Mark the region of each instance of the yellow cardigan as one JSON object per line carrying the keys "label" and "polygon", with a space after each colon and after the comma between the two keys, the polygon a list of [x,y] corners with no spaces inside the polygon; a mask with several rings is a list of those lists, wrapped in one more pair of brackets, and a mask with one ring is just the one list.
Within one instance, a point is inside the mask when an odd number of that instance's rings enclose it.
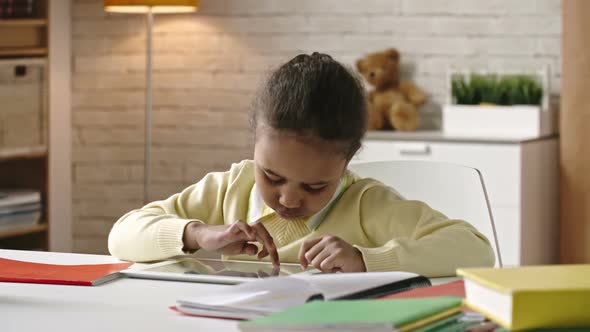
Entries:
{"label": "yellow cardigan", "polygon": [[[339,198],[316,229],[305,232],[289,232],[296,237],[284,240],[285,234],[280,234],[285,245],[277,244],[280,262],[298,263],[298,251],[304,240],[325,235],[338,236],[360,250],[368,271],[406,271],[418,273],[428,277],[447,276],[453,275],[458,267],[493,266],[495,258],[488,240],[472,226],[465,221],[449,219],[422,202],[402,199],[392,190],[378,181],[354,177],[354,181]],[[127,213],[116,222],[109,235],[109,252],[122,260],[137,261],[149,261],[165,259],[184,254],[182,238],[185,226],[192,220],[213,225],[230,224],[238,220],[247,220],[250,193],[254,184],[254,164],[251,160],[232,165],[228,172],[217,172],[206,175],[202,180],[165,200],[153,202],[140,209]],[[235,259],[254,260],[256,256],[238,255],[229,258]],[[274,227],[268,230],[273,237],[277,237],[276,231],[282,229]]]}

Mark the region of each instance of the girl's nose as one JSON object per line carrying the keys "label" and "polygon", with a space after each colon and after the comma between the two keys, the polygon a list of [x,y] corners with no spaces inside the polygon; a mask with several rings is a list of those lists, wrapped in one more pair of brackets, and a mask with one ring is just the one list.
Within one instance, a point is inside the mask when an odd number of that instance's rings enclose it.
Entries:
{"label": "girl's nose", "polygon": [[279,199],[279,203],[284,207],[290,209],[298,208],[301,207],[302,201],[301,197],[295,192],[289,191],[284,191],[286,192],[282,192]]}

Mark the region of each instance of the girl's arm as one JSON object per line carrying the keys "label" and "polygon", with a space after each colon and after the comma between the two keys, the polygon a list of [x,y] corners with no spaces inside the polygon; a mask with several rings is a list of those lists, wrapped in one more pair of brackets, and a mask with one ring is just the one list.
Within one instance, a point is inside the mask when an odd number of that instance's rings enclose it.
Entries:
{"label": "girl's arm", "polygon": [[460,267],[485,266],[493,266],[495,259],[492,247],[487,239],[471,225],[465,221],[449,219],[423,202],[403,200],[395,196],[386,188],[379,187],[368,190],[362,197],[361,221],[366,235],[375,244],[372,248],[355,246],[361,251],[368,271],[406,271],[418,273],[428,277],[450,276],[455,274],[455,270]]}
{"label": "girl's arm", "polygon": [[178,255],[186,254],[183,242],[183,235],[188,223],[195,222],[212,225],[220,225],[224,224],[222,208],[228,185],[236,178],[243,166],[243,162],[239,164],[233,164],[229,172],[217,172],[206,175],[202,180],[179,193],[173,195],[165,200],[152,202],[140,209],[131,211],[120,218],[114,225],[109,235],[108,244],[110,253],[122,260],[135,261],[149,261],[165,259]]}

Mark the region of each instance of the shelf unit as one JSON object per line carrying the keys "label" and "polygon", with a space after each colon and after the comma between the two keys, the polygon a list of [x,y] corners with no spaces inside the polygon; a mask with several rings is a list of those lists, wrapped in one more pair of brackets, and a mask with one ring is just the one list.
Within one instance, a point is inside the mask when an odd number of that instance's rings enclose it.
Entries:
{"label": "shelf unit", "polygon": [[41,56],[47,56],[48,52],[47,48],[43,47],[24,47],[18,48],[14,47],[9,49],[0,49],[0,57],[8,57]]}
{"label": "shelf unit", "polygon": [[[12,112],[26,119],[19,122],[10,122],[5,118],[1,118],[0,137],[0,189],[28,188],[40,191],[42,207],[41,219],[37,225],[20,227],[0,230],[0,249],[16,249],[49,250],[49,234],[51,226],[49,215],[49,160],[48,89],[49,81],[48,58],[49,54],[48,35],[49,31],[48,0],[36,0],[36,17],[26,18],[0,18],[0,64],[4,69],[4,93],[0,93],[0,104],[4,105],[5,114]],[[26,99],[36,97],[35,101],[29,103]],[[7,75],[14,70],[14,78]],[[8,141],[9,133],[16,133]],[[14,94],[7,93],[13,87]],[[39,91],[38,96],[30,91]],[[24,83],[18,81],[24,77]],[[31,119],[38,122],[31,123]],[[32,108],[38,106],[38,110]]]}

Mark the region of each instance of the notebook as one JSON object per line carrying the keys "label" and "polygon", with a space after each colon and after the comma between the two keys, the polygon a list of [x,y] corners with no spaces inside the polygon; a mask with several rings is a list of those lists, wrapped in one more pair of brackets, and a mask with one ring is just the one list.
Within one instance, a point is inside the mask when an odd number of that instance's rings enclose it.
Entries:
{"label": "notebook", "polygon": [[564,265],[530,266],[498,269],[488,268],[458,269],[457,273],[464,277],[466,296],[466,304],[474,310],[480,312],[504,327],[513,330],[545,328],[590,327],[590,264],[581,265]]}
{"label": "notebook", "polygon": [[416,274],[403,272],[373,272],[371,273],[348,273],[295,275],[264,278],[230,287],[207,294],[199,294],[199,296],[183,297],[177,300],[176,309],[183,313],[191,315],[232,319],[250,319],[274,313],[315,300],[321,300],[375,298],[413,288],[430,285],[429,279]]}
{"label": "notebook", "polygon": [[47,264],[0,258],[0,282],[38,283],[47,284],[77,285],[88,286],[98,285],[114,279],[118,277],[120,271],[128,267],[134,263],[98,264],[86,265],[67,265]]}
{"label": "notebook", "polygon": [[324,331],[328,330],[339,331],[410,331],[459,313],[463,299],[455,297],[436,297],[434,298],[412,299],[362,300],[316,301],[292,308],[283,312],[245,322],[238,323],[239,329],[244,332],[287,331]]}

